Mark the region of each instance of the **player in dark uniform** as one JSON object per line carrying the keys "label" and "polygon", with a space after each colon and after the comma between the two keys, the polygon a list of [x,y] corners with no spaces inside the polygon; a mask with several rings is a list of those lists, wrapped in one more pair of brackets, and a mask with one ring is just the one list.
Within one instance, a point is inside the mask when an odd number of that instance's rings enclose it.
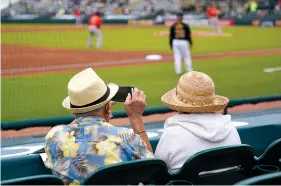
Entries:
{"label": "player in dark uniform", "polygon": [[177,22],[171,26],[170,31],[170,46],[174,53],[174,61],[176,74],[180,76],[182,72],[181,68],[182,60],[181,62],[183,56],[184,59],[185,67],[186,67],[186,71],[189,72],[193,70],[192,67],[192,62],[191,58],[190,49],[192,45],[191,31],[189,25],[183,23],[183,13],[182,15],[181,13],[177,15]]}

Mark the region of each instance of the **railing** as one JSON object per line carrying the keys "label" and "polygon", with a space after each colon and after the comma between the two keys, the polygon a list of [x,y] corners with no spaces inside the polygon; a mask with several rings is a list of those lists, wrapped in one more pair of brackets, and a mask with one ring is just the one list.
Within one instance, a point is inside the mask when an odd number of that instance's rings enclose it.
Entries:
{"label": "railing", "polygon": [[[64,117],[43,118],[39,119],[25,120],[19,121],[5,122],[1,123],[1,130],[20,130],[25,128],[36,127],[51,127],[62,124],[68,124],[70,123],[75,119],[71,116],[62,116]],[[276,96],[255,97],[246,98],[238,99],[232,99],[230,100],[228,105],[224,111],[224,114],[227,114],[227,109],[233,107],[245,104],[255,104],[263,102],[276,101],[281,100],[281,95],[274,95]],[[173,112],[174,111],[166,107],[151,107],[153,108],[148,108],[144,111],[143,115],[145,116],[155,114],[163,114],[171,112]],[[125,118],[128,116],[127,115],[125,111],[119,111],[113,113],[114,118]]]}

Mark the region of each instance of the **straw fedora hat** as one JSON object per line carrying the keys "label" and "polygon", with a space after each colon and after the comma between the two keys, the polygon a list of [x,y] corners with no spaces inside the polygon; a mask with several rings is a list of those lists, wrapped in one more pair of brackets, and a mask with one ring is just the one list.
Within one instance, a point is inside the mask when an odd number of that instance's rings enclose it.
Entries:
{"label": "straw fedora hat", "polygon": [[193,113],[207,113],[219,111],[223,110],[227,105],[229,101],[227,97],[215,95],[215,88],[213,80],[209,76],[205,74],[200,72],[192,71],[181,76],[178,83],[177,87],[171,90],[165,94],[161,97],[161,101],[167,106],[172,109],[180,112]]}
{"label": "straw fedora hat", "polygon": [[69,96],[64,99],[62,103],[62,106],[67,109],[73,113],[84,113],[92,111],[102,107],[107,103],[114,97],[118,90],[119,86],[115,84],[110,84],[106,85],[102,79],[94,72],[92,68],[89,68],[82,71],[77,74],[69,81],[68,86],[68,94]]}

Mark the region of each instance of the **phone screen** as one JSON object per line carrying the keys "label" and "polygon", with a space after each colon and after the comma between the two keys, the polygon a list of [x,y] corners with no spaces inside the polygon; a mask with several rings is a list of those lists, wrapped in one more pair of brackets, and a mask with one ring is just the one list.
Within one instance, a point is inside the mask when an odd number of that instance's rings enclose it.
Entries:
{"label": "phone screen", "polygon": [[126,100],[127,95],[128,97],[128,93],[130,93],[132,97],[132,94],[134,90],[135,87],[129,86],[119,86],[119,89],[117,93],[112,99],[112,101],[119,102],[125,102]]}

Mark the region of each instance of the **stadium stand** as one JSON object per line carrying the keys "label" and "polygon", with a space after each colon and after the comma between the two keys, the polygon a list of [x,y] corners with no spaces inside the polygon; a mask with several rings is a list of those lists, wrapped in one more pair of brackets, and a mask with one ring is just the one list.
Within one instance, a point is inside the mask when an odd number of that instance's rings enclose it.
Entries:
{"label": "stadium stand", "polygon": [[[20,0],[18,1],[13,1],[2,7],[2,16],[10,16],[12,17],[25,14],[27,15],[36,14],[45,17],[59,15],[73,15],[76,9],[78,8],[82,11],[84,15],[89,15],[97,11],[101,12],[105,15],[134,15],[143,16],[154,15],[158,12],[177,12],[182,11],[190,13],[202,13],[206,11],[206,7],[212,0],[191,1],[187,0],[171,0],[167,1],[159,0],[118,0],[120,1],[112,0],[42,0],[32,0],[24,1]],[[256,12],[249,12],[248,0],[239,0],[235,1],[223,0],[216,1],[222,12],[222,17],[238,17],[245,14],[256,16],[264,16],[264,14],[272,14],[272,13],[280,15],[281,12],[280,5],[273,0],[267,1],[258,1],[258,8]]]}
{"label": "stadium stand", "polygon": [[[191,157],[178,172],[168,172],[166,164],[162,160],[152,159],[141,160],[132,162],[115,164],[99,169],[95,172],[85,181],[84,185],[104,185],[119,184],[117,185],[139,184],[137,183],[163,185],[166,183],[169,184],[187,183],[203,185],[206,184],[222,184],[227,185],[234,184],[240,181],[253,176],[255,172],[254,167],[258,165],[258,161],[254,159],[253,149],[247,145],[239,145],[234,146],[215,148],[200,152]],[[30,185],[35,184],[46,183],[60,185],[59,181],[56,176],[52,176],[51,172],[45,166],[39,154],[34,154],[30,155],[26,155],[13,158],[1,158],[1,169],[6,171],[1,171],[2,184],[13,185],[18,184],[23,185],[24,183]],[[280,174],[279,177],[274,177],[274,183],[280,183]],[[266,174],[261,180],[271,179],[271,176],[265,177],[270,174]],[[261,183],[273,183],[272,181],[266,182],[265,181]],[[249,181],[255,181],[255,177]]]}
{"label": "stadium stand", "polygon": [[[85,185],[108,185],[112,184],[125,185],[139,184],[174,185],[181,184],[188,185],[221,184],[228,185],[232,184],[241,185],[281,185],[281,125],[280,118],[276,124],[270,120],[265,124],[253,124],[246,126],[241,126],[237,127],[242,143],[246,145],[223,147],[206,150],[198,153],[189,158],[181,169],[177,172],[169,172],[166,165],[162,160],[152,159],[116,164],[101,168],[96,171],[86,180]],[[76,9],[81,9],[82,13],[85,17],[97,11],[101,12],[105,16],[132,16],[137,19],[149,16],[154,18],[158,15],[165,17],[173,16],[172,14],[176,12],[183,11],[188,14],[200,15],[204,16],[207,4],[212,0],[201,0],[200,2],[195,0],[141,0],[14,0],[12,1],[5,1],[1,7],[1,17],[16,19],[20,17],[30,18],[37,16],[44,18],[50,18],[64,16],[73,16]],[[27,155],[7,157],[1,157],[1,185],[63,185],[62,180],[56,176],[44,165],[44,148],[38,151]],[[234,18],[239,19],[243,16],[248,16],[245,19],[253,20],[258,18],[269,19],[273,16],[281,16],[281,4],[274,0],[259,0],[257,11],[253,12],[249,12],[248,0],[218,0],[218,5],[222,13],[220,17],[224,19]],[[54,126],[71,122],[73,117],[67,117],[36,119],[25,121],[17,121],[1,123],[1,130],[20,130],[28,127],[43,126]],[[228,108],[243,104],[255,104],[264,101],[281,100],[281,95],[264,98],[254,98],[234,100],[230,101]],[[147,131],[157,135],[150,138],[150,142],[154,152],[162,133],[158,131],[163,128],[163,123],[161,120],[160,124],[162,128],[156,127]],[[158,113],[162,114],[170,112],[172,110],[162,107],[160,108],[150,108],[145,111],[144,115],[149,115]],[[9,156],[11,151],[16,151],[10,144],[1,148],[3,154]],[[113,117],[121,118],[126,117],[125,112],[116,112]],[[34,145],[32,144],[17,144],[17,146],[23,146]],[[42,146],[42,141],[37,141],[36,144]],[[223,169],[218,172],[212,172],[219,169]],[[157,122],[150,125],[156,126]],[[244,115],[250,118],[248,113]]]}
{"label": "stadium stand", "polygon": [[258,161],[258,165],[272,165],[278,167],[280,171],[281,169],[281,138],[280,138],[269,145],[263,154],[257,159]]}

